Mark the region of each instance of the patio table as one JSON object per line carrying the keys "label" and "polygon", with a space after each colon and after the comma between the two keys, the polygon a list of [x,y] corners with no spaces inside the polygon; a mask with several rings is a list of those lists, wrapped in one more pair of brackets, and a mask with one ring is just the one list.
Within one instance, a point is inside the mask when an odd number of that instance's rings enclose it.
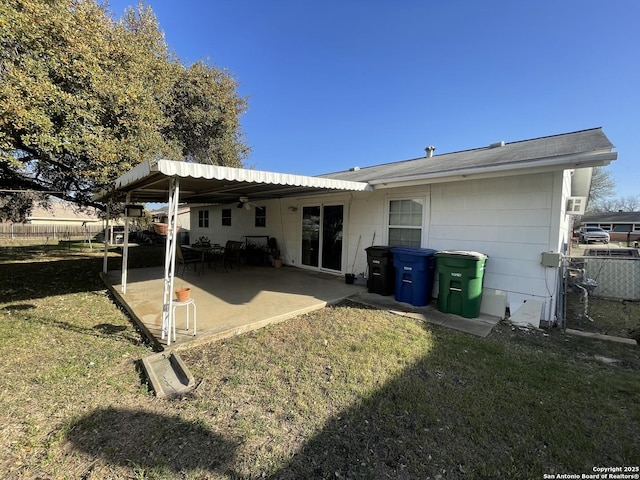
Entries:
{"label": "patio table", "polygon": [[204,267],[206,256],[209,252],[215,255],[222,255],[224,251],[224,247],[218,244],[210,245],[195,245],[184,246],[184,248],[201,254],[201,273],[204,273]]}

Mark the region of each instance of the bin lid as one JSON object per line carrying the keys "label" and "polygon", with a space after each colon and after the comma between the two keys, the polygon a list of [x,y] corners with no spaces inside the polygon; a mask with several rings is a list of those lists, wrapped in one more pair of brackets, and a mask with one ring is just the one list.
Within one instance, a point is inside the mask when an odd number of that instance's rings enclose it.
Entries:
{"label": "bin lid", "polygon": [[383,253],[383,252],[390,253],[391,253],[392,247],[388,246],[378,245],[374,245],[376,246],[372,246],[365,248],[365,251],[370,252],[368,251]]}
{"label": "bin lid", "polygon": [[485,259],[489,257],[485,254],[474,251],[450,251],[445,250],[437,252],[436,256],[451,257],[473,257],[477,259]]}
{"label": "bin lid", "polygon": [[403,254],[408,255],[421,256],[426,257],[433,256],[438,252],[433,249],[422,248],[416,247],[394,247],[390,250],[395,254]]}

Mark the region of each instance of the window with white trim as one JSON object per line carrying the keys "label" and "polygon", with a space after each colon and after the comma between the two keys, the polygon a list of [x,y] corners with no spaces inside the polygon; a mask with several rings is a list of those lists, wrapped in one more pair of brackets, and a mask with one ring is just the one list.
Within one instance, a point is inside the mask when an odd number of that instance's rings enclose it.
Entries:
{"label": "window with white trim", "polygon": [[209,211],[207,210],[199,210],[198,213],[198,227],[201,228],[208,228],[209,226]]}
{"label": "window with white trim", "polygon": [[230,209],[222,209],[221,212],[221,225],[224,226],[231,226],[232,214],[232,210]]}
{"label": "window with white trim", "polygon": [[392,247],[401,246],[421,247],[424,203],[424,199],[401,199],[389,201],[388,236],[388,245]]}
{"label": "window with white trim", "polygon": [[255,227],[266,227],[266,206],[256,206],[255,209]]}

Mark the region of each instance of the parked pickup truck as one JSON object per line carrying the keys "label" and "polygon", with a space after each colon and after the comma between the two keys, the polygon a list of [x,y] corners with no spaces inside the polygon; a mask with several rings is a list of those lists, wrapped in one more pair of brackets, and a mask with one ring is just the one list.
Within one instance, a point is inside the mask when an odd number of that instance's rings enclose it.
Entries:
{"label": "parked pickup truck", "polygon": [[598,227],[581,227],[579,234],[579,240],[581,243],[585,243],[601,241],[608,245],[610,238],[609,233],[602,229]]}

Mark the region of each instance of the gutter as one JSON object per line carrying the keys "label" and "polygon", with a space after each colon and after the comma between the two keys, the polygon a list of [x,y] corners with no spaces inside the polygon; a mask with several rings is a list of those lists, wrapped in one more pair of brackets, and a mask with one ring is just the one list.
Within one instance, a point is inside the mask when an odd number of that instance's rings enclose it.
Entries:
{"label": "gutter", "polygon": [[530,170],[548,171],[562,169],[583,168],[608,165],[612,161],[617,160],[618,152],[601,152],[599,153],[570,155],[519,164],[513,164],[486,166],[417,175],[410,175],[369,181],[369,184],[378,188],[393,187],[398,183],[413,184],[420,184],[427,180],[435,180],[432,183],[466,179],[471,176],[477,177],[490,175],[496,173],[502,173],[502,176],[515,175]]}

